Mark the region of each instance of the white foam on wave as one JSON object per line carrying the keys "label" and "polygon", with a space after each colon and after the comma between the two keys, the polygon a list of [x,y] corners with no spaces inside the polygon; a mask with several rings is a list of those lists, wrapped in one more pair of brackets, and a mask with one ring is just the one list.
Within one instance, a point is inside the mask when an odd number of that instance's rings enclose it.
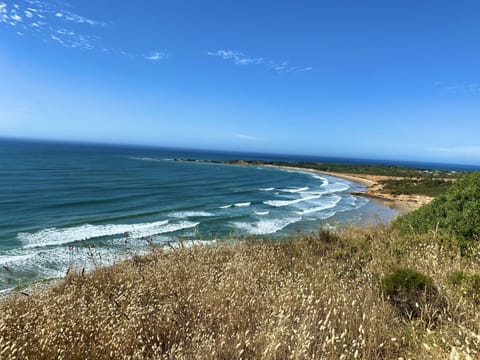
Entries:
{"label": "white foam on wave", "polygon": [[301,217],[297,217],[293,218],[269,219],[256,222],[238,222],[232,223],[236,228],[244,231],[252,235],[261,235],[272,234],[277,232],[283,229],[289,225],[297,222],[301,220]]}
{"label": "white foam on wave", "polygon": [[3,296],[10,294],[12,291],[13,290],[16,288],[12,287],[11,288],[7,288],[7,289],[0,290],[0,299]]}
{"label": "white foam on wave", "polygon": [[318,212],[336,207],[338,202],[337,200],[336,202],[332,202],[326,203],[322,205],[315,207],[303,210],[304,211],[296,211],[297,214],[301,215],[305,215]]}
{"label": "white foam on wave", "polygon": [[173,212],[168,214],[169,217],[179,218],[196,217],[207,217],[214,216],[214,214],[209,212],[203,211],[180,211],[178,212]]}
{"label": "white foam on wave", "polygon": [[309,190],[309,189],[308,185],[307,187],[296,188],[288,189],[278,189],[282,192],[295,193],[303,192]]}
{"label": "white foam on wave", "polygon": [[173,232],[197,226],[199,222],[183,221],[175,223],[171,223],[167,220],[149,223],[127,224],[92,225],[88,224],[63,229],[51,228],[42,230],[35,233],[18,233],[17,238],[24,244],[24,248],[32,248],[66,244],[79,241],[104,237],[109,236],[126,235],[131,238],[139,238]]}
{"label": "white foam on wave", "polygon": [[264,216],[269,214],[269,211],[255,211],[255,213],[254,211],[255,215]]}
{"label": "white foam on wave", "polygon": [[218,208],[223,209],[227,209],[232,207],[234,205],[230,204],[228,205],[221,206]]}
{"label": "white foam on wave", "polygon": [[35,255],[33,254],[11,254],[7,255],[1,255],[0,258],[0,266],[7,266],[11,264],[15,264],[15,263],[28,261],[30,259]]}
{"label": "white foam on wave", "polygon": [[317,175],[313,175],[313,178],[317,179],[322,181],[322,185],[320,186],[324,187],[328,185],[329,183],[328,179],[325,178],[321,176]]}
{"label": "white foam on wave", "polygon": [[261,188],[258,190],[263,191],[272,191],[276,189],[274,187],[270,187],[268,188]]}
{"label": "white foam on wave", "polygon": [[247,207],[251,205],[251,202],[242,202],[240,203],[235,203],[234,206],[237,207]]}
{"label": "white foam on wave", "polygon": [[327,193],[331,193],[342,192],[348,190],[350,187],[350,185],[346,183],[342,182],[337,182],[335,183],[329,184],[326,191]]}
{"label": "white foam on wave", "polygon": [[264,204],[275,207],[282,207],[297,204],[303,202],[312,200],[320,198],[323,194],[318,194],[314,195],[306,196],[296,199],[292,200],[268,200],[263,202]]}

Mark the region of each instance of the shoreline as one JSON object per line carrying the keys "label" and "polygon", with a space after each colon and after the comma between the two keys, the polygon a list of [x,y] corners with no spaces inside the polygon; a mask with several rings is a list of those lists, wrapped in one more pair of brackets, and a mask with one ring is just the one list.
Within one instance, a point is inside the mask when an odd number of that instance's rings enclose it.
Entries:
{"label": "shoreline", "polygon": [[386,180],[401,180],[405,177],[381,175],[374,175],[351,173],[344,173],[325,171],[315,169],[291,166],[283,165],[277,165],[267,164],[260,161],[247,161],[243,160],[225,161],[193,160],[194,159],[174,159],[175,161],[186,162],[193,162],[208,163],[238,166],[250,166],[281,169],[299,172],[304,172],[327,175],[357,183],[366,187],[366,191],[351,193],[355,196],[361,196],[380,203],[383,205],[399,211],[400,215],[404,215],[419,208],[424,205],[432,201],[433,197],[422,195],[398,195],[385,191],[381,181]]}
{"label": "shoreline", "polygon": [[[429,203],[434,198],[420,195],[397,195],[390,193],[380,192],[383,190],[383,186],[378,182],[380,179],[397,178],[395,177],[366,175],[358,174],[347,174],[334,172],[330,172],[313,169],[301,168],[290,166],[264,165],[259,165],[265,167],[313,173],[327,175],[354,182],[366,186],[366,190],[363,192],[358,192],[352,193],[352,195],[364,197],[372,200],[399,211],[400,215],[404,215],[419,208],[425,204]],[[251,166],[259,166],[258,164]]]}

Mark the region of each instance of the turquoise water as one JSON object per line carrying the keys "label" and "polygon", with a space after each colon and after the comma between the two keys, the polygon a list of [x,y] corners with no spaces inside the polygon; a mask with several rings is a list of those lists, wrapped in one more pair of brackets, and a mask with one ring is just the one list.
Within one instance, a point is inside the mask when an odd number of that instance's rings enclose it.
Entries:
{"label": "turquoise water", "polygon": [[111,263],[133,253],[143,253],[151,243],[175,242],[179,239],[223,239],[240,235],[265,235],[279,237],[302,231],[315,231],[321,226],[336,226],[340,224],[364,222],[368,219],[389,220],[396,212],[363,198],[353,196],[348,193],[362,190],[362,185],[324,175],[260,167],[173,161],[177,158],[221,160],[256,157],[251,155],[211,153],[180,150],[168,150],[46,143],[0,141],[0,290],[47,278],[63,276],[71,265],[78,268]]}

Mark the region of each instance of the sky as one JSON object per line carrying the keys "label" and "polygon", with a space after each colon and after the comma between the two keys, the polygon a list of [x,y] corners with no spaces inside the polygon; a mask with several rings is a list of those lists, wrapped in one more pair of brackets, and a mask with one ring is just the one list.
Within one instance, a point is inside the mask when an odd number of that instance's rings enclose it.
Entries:
{"label": "sky", "polygon": [[141,0],[133,2],[74,0],[0,0],[0,137],[28,138],[150,145],[155,146],[416,161],[449,162],[480,165],[480,2],[476,0],[264,0],[203,0]]}

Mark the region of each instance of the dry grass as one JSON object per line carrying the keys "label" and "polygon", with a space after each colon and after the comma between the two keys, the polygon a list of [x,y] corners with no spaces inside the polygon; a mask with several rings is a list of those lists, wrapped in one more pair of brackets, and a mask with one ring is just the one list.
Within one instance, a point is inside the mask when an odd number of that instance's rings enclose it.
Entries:
{"label": "dry grass", "polygon": [[[448,283],[448,275],[455,270],[480,273],[479,252],[476,248],[472,257],[460,257],[454,247],[437,245],[439,241],[433,235],[417,239],[400,238],[388,228],[347,230],[337,235],[325,232],[283,241],[265,241],[255,240],[211,246],[198,246],[169,251],[159,249],[144,257],[137,257],[108,268],[101,268],[90,274],[70,273],[62,285],[26,296],[14,296],[0,304],[0,359],[318,359],[355,359],[436,358],[472,359],[480,357],[480,319],[477,310],[478,300]],[[395,266],[412,267],[431,276],[445,301],[441,307],[436,304],[423,304],[418,318],[406,319],[380,292],[380,280]]]}

